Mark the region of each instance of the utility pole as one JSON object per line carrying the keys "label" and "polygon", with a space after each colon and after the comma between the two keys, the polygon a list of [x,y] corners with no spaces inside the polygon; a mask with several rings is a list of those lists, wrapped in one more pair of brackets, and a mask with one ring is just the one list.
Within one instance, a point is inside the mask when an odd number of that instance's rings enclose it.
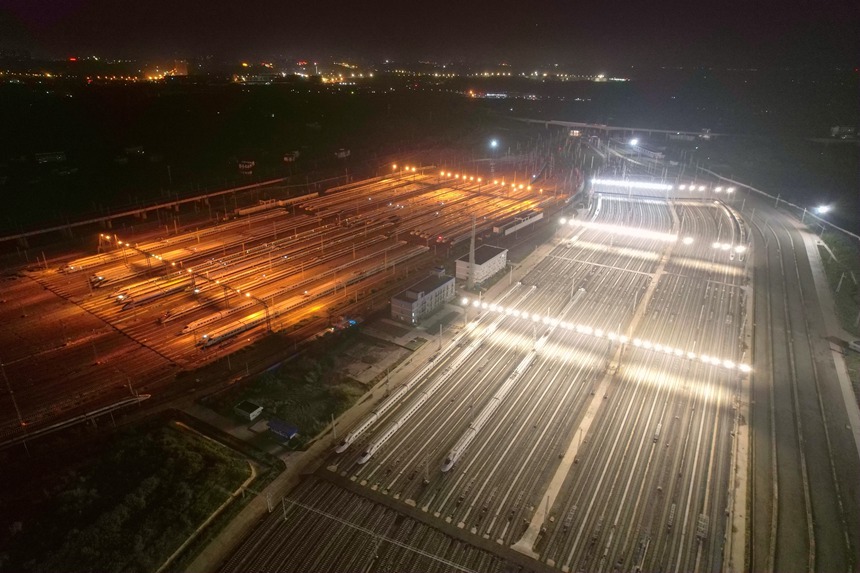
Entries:
{"label": "utility pole", "polygon": [[[7,386],[7,390],[10,396],[18,418],[20,427],[26,432],[26,425],[21,415],[19,407],[7,375],[5,371],[5,366],[0,359],[0,370],[2,373]],[[23,444],[28,456],[30,455],[26,440],[24,440]]]}
{"label": "utility pole", "polygon": [[476,230],[476,220],[473,214],[472,219],[471,239],[469,255],[469,263],[467,287],[470,291],[474,288],[475,282],[474,276],[475,270],[475,252]]}

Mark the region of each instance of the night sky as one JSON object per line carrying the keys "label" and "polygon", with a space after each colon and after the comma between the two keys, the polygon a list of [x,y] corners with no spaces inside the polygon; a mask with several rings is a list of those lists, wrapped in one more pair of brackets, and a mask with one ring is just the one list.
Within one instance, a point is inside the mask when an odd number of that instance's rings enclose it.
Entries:
{"label": "night sky", "polygon": [[0,49],[28,49],[36,56],[61,57],[92,54],[108,57],[188,57],[212,54],[226,59],[274,55],[333,56],[450,61],[464,60],[524,64],[556,62],[586,68],[603,66],[621,68],[631,65],[806,66],[856,66],[860,50],[857,0],[766,0],[614,2],[603,0],[524,0],[503,2],[438,0],[433,2],[329,0],[290,1],[144,0],[0,0]]}

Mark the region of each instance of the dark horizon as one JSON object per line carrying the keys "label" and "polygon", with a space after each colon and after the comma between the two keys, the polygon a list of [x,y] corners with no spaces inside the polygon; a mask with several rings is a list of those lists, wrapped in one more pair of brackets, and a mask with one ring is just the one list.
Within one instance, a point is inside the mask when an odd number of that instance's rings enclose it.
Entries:
{"label": "dark horizon", "polygon": [[657,8],[635,7],[619,10],[617,6],[594,1],[560,6],[548,1],[492,6],[463,5],[452,2],[406,6],[391,2],[346,5],[326,0],[306,8],[296,3],[265,0],[253,6],[232,2],[187,2],[179,4],[162,0],[128,4],[97,0],[3,0],[0,5],[0,49],[30,50],[35,56],[59,58],[92,54],[110,57],[160,58],[214,55],[224,58],[249,58],[279,55],[346,56],[377,60],[404,59],[504,61],[514,64],[556,63],[581,67],[616,69],[631,66],[693,65],[739,67],[772,66],[779,67],[838,66],[855,68],[860,51],[858,11],[851,1],[837,0],[823,8],[812,3],[791,5],[768,0],[753,5],[741,2],[663,3]]}

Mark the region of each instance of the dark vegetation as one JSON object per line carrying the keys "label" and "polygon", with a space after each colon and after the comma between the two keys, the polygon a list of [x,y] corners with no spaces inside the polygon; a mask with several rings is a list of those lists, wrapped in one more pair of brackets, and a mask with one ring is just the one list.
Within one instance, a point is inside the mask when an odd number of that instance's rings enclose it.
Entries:
{"label": "dark vegetation", "polygon": [[[860,244],[838,232],[824,232],[822,238],[833,253],[835,260],[826,249],[820,247],[819,251],[833,294],[836,313],[844,330],[853,336],[852,341],[860,336],[860,286],[856,283],[860,281]],[[860,353],[846,348],[844,358],[856,400],[860,405]]]}
{"label": "dark vegetation", "polygon": [[[856,147],[844,161],[836,148],[810,150],[770,140],[774,136],[792,142],[809,137],[825,137],[832,125],[857,125],[857,74],[838,70],[801,74],[791,71],[687,69],[631,69],[617,74],[632,79],[628,82],[551,82],[519,78],[497,79],[380,76],[361,85],[336,87],[303,80],[267,86],[183,83],[120,85],[61,83],[0,84],[0,194],[4,207],[0,220],[3,232],[50,223],[59,223],[114,209],[270,177],[293,175],[301,183],[309,175],[339,174],[374,175],[379,163],[394,154],[419,151],[432,157],[434,148],[478,143],[490,132],[498,134],[500,117],[530,117],[648,127],[738,133],[768,137],[751,156],[742,148],[736,155],[752,158],[757,169],[748,170],[754,184],[783,185],[776,178],[805,179],[794,187],[830,187],[827,177],[850,177],[846,189],[856,180]],[[65,151],[65,163],[36,164],[34,153]],[[512,97],[501,100],[463,98],[469,90],[505,92]],[[236,164],[243,159],[257,162],[252,175],[240,175]],[[302,153],[297,163],[285,164],[282,155],[296,149]],[[333,152],[344,146],[353,152],[347,160],[335,160]]]}
{"label": "dark vegetation", "polygon": [[832,207],[827,219],[856,232],[860,231],[860,154],[856,143],[825,140],[813,141],[805,138],[793,137],[773,138],[751,137],[749,138],[715,139],[711,141],[694,143],[700,148],[692,154],[693,167],[698,162],[720,174],[736,179],[801,206],[813,207],[824,203]]}
{"label": "dark vegetation", "polygon": [[[13,230],[39,223],[63,222],[116,209],[262,179],[292,175],[299,181],[348,172],[372,176],[387,155],[417,148],[425,150],[454,141],[478,129],[482,119],[465,100],[438,94],[415,95],[404,91],[388,91],[381,85],[379,93],[330,92],[306,85],[243,86],[239,85],[149,85],[71,87],[66,90],[46,90],[24,85],[0,85],[0,121],[5,135],[0,140],[0,196],[4,203],[0,229]],[[67,161],[40,165],[34,160],[35,153],[65,151]],[[252,176],[239,174],[238,161],[256,161]],[[336,160],[333,153],[342,146],[353,152],[347,160]],[[283,154],[297,149],[301,155],[295,163],[284,163]]]}
{"label": "dark vegetation", "polygon": [[[820,249],[821,258],[832,290],[836,307],[836,312],[843,328],[848,332],[860,338],[860,327],[856,322],[860,315],[860,286],[856,283],[860,282],[860,244],[839,232],[824,232],[822,238],[833,253],[835,260],[824,248]],[[838,287],[840,292],[835,292]]]}
{"label": "dark vegetation", "polygon": [[340,372],[338,359],[360,336],[360,326],[323,337],[318,341],[307,346],[305,352],[274,370],[267,372],[244,385],[236,387],[207,400],[207,405],[226,416],[233,416],[232,407],[243,400],[250,400],[264,407],[264,416],[274,416],[297,427],[300,435],[291,442],[289,446],[301,449],[330,423],[332,415],[336,417],[353,405],[366,390],[364,386]]}
{"label": "dark vegetation", "polygon": [[155,571],[207,517],[227,499],[250,475],[249,465],[241,456],[190,431],[159,423],[124,432],[113,439],[106,452],[91,463],[66,472],[58,493],[50,498],[40,517],[20,524],[20,529],[0,556],[0,571]]}

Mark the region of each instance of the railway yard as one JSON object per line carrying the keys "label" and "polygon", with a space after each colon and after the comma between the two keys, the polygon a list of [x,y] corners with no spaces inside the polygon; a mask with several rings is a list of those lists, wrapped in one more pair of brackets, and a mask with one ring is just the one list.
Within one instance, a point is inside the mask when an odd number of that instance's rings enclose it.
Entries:
{"label": "railway yard", "polygon": [[[504,280],[483,298],[463,297],[464,323],[448,344],[351,428],[315,471],[261,522],[224,565],[222,571],[311,570],[417,570],[706,571],[768,568],[768,559],[782,571],[815,562],[826,570],[849,570],[856,549],[846,533],[858,526],[845,507],[857,505],[852,443],[833,377],[804,379],[809,350],[764,346],[752,324],[753,314],[772,304],[769,292],[752,291],[751,268],[757,261],[783,253],[798,265],[803,255],[793,224],[777,213],[748,222],[726,188],[696,185],[687,189],[599,189],[587,215],[561,224],[552,244],[514,285]],[[805,427],[831,436],[813,455],[819,458],[813,468],[795,445]],[[748,395],[756,369],[773,372],[775,385],[750,408]],[[755,417],[774,434],[753,430],[749,467],[746,458],[749,419]],[[787,261],[760,262],[755,273],[786,272]],[[787,323],[802,329],[803,318],[785,316]],[[830,514],[827,524],[811,519],[818,511]],[[777,366],[772,356],[783,353],[790,359]],[[753,236],[771,232],[771,243]],[[800,477],[815,474],[815,486]],[[807,337],[810,349],[823,343]]]}
{"label": "railway yard", "polygon": [[[464,299],[469,322],[443,351],[350,432],[326,463],[326,470],[423,513],[433,520],[506,547],[513,546],[560,570],[720,570],[730,510],[730,460],[741,384],[751,368],[743,339],[746,320],[746,227],[725,203],[690,199],[668,203],[657,198],[604,195],[598,197],[589,219],[562,226],[554,249],[520,280],[491,300]],[[224,570],[314,569],[315,553],[279,548],[279,562],[268,552],[238,553]],[[403,543],[422,546],[423,527],[394,527],[373,512],[346,509],[344,515],[357,512]],[[290,545],[292,537],[273,534],[271,529],[288,530],[295,525],[275,511],[247,543],[256,544],[260,535]],[[337,488],[322,481],[306,486],[333,492],[317,495],[312,509],[341,516]],[[423,556],[399,551],[394,569],[423,570]],[[310,515],[301,491],[284,510],[302,520]],[[329,544],[343,544],[336,521],[329,522]],[[479,561],[468,561],[467,569],[483,570]],[[336,562],[326,562],[325,569],[337,570]],[[439,548],[453,542],[443,536]]]}
{"label": "railway yard", "polygon": [[402,166],[389,175],[278,201],[271,200],[236,210],[234,216],[215,225],[179,230],[169,236],[130,240],[119,232],[99,235],[98,253],[62,263],[60,268],[33,269],[6,278],[4,300],[13,301],[0,307],[4,324],[0,336],[5,374],[16,381],[13,400],[3,400],[3,440],[18,439],[70,413],[90,411],[143,392],[155,395],[174,381],[177,371],[193,369],[274,331],[293,341],[305,339],[342,317],[357,316],[382,305],[419,269],[428,269],[435,253],[440,256],[469,238],[474,216],[477,232],[491,236],[494,225],[519,213],[554,206],[560,199],[526,183],[498,180],[485,182],[481,177]]}
{"label": "railway yard", "polygon": [[711,181],[660,184],[633,165],[625,174],[642,182],[595,179],[579,211],[548,181],[493,178],[432,167],[394,165],[390,174],[313,193],[245,205],[220,222],[142,239],[103,232],[95,254],[19,274],[4,285],[8,303],[0,306],[3,372],[16,382],[1,410],[6,443],[73,413],[168,390],[180,371],[192,371],[276,332],[288,347],[342,320],[367,315],[432,267],[463,253],[473,233],[491,245],[539,219],[554,235],[508,274],[485,291],[457,291],[461,317],[407,370],[350,423],[291,491],[281,491],[245,537],[232,539],[230,554],[218,562],[221,571],[607,571],[850,570],[857,565],[858,459],[826,332],[807,247],[812,240],[800,224],[757,198]]}

